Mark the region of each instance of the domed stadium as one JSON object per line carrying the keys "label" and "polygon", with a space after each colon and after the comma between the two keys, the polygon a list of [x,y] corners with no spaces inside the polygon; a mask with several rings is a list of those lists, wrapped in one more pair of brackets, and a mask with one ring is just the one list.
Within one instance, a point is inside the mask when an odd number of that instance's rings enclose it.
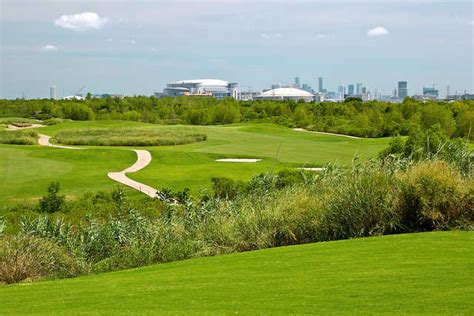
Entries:
{"label": "domed stadium", "polygon": [[310,102],[314,100],[314,95],[311,93],[304,90],[288,87],[283,88],[278,88],[269,90],[262,93],[256,99],[277,100],[303,100],[307,102]]}

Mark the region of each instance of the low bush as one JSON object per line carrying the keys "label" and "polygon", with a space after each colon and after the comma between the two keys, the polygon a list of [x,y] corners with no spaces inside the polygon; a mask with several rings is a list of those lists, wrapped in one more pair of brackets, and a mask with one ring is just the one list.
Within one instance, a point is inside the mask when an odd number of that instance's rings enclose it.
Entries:
{"label": "low bush", "polygon": [[448,229],[452,227],[468,227],[470,222],[474,221],[474,181],[462,178],[461,174],[446,163],[438,161],[436,162],[419,164],[398,176],[396,188],[398,188],[400,198],[398,207],[401,214],[402,223],[410,230],[433,230]]}
{"label": "low bush", "polygon": [[207,135],[198,133],[188,133],[184,132],[180,133],[154,129],[140,128],[104,128],[100,129],[81,129],[65,130],[61,131],[54,137],[53,141],[67,145],[79,145],[102,146],[161,146],[186,144],[203,141],[207,140]]}
{"label": "low bush", "polygon": [[9,284],[27,280],[32,280],[40,277],[49,276],[63,277],[72,276],[79,274],[78,268],[71,257],[60,247],[50,240],[32,236],[27,236],[19,235],[17,236],[6,236],[1,239],[0,252],[0,281]]}
{"label": "low bush", "polygon": [[33,145],[37,144],[37,141],[38,135],[35,131],[31,130],[18,130],[14,131],[0,131],[0,143],[3,144],[7,144],[28,145]]}

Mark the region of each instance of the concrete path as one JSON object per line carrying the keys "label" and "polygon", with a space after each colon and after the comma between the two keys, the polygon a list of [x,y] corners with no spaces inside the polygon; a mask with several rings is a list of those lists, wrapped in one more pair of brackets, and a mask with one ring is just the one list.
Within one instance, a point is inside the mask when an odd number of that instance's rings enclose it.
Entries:
{"label": "concrete path", "polygon": [[113,180],[128,186],[141,192],[149,196],[156,199],[158,190],[152,187],[139,182],[133,180],[127,177],[126,174],[136,172],[146,167],[151,161],[152,157],[149,151],[145,150],[133,150],[137,155],[137,161],[133,165],[126,169],[119,172],[110,172],[106,175]]}
{"label": "concrete path", "polygon": [[[151,161],[152,157],[149,151],[145,150],[133,150],[137,155],[137,161],[130,167],[122,171],[118,172],[110,172],[107,174],[109,178],[122,184],[126,185],[143,193],[153,198],[157,197],[157,190],[147,185],[133,180],[127,177],[125,173],[131,173],[136,172],[146,167]],[[45,146],[57,148],[70,149],[76,150],[85,148],[65,146],[52,144],[50,142],[50,136],[42,134],[38,134],[39,136],[38,142],[40,146]]]}
{"label": "concrete path", "polygon": [[299,132],[306,132],[319,134],[328,135],[344,137],[354,139],[362,139],[362,138],[354,136],[348,135],[340,134],[325,132],[311,131],[301,128],[295,128],[292,130]]}
{"label": "concrete path", "polygon": [[42,146],[47,146],[57,148],[69,149],[78,150],[84,149],[84,148],[59,145],[51,144],[50,142],[50,138],[52,137],[42,134],[38,134],[39,138],[38,140],[38,144]]}

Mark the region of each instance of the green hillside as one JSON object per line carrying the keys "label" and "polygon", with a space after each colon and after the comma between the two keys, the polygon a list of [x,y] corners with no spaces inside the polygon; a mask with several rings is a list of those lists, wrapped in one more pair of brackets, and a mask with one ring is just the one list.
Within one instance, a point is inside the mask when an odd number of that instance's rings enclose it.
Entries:
{"label": "green hillside", "polygon": [[474,314],[474,233],[455,231],[399,235],[292,246],[163,264],[143,268],[70,279],[0,287],[0,304],[2,314],[36,313],[41,314],[148,314],[155,313],[178,314],[280,314],[325,313],[452,314]]}
{"label": "green hillside", "polygon": [[[196,132],[208,135],[207,141],[186,145],[154,147],[144,147],[152,153],[153,160],[149,166],[137,173],[128,175],[133,179],[158,188],[168,187],[179,190],[189,186],[194,194],[201,189],[210,187],[212,177],[227,177],[240,180],[248,180],[259,173],[303,166],[320,166],[332,161],[348,165],[356,154],[365,159],[376,156],[389,142],[389,138],[371,139],[353,139],[345,137],[294,131],[288,128],[267,124],[250,124],[223,126],[158,125],[123,121],[98,121],[76,122],[71,121],[37,129],[38,133],[42,133],[52,136],[63,130],[90,128],[104,128],[137,127],[176,132]],[[60,181],[62,188],[62,192],[69,196],[76,196],[88,191],[105,190],[111,189],[118,184],[107,178],[107,172],[123,170],[135,162],[135,154],[129,150],[136,147],[102,147],[81,151],[35,146],[0,145],[0,174],[5,175],[0,178],[0,202],[29,199],[36,199],[42,195],[51,181]],[[221,163],[214,160],[223,157],[247,157],[264,159],[257,163]]]}

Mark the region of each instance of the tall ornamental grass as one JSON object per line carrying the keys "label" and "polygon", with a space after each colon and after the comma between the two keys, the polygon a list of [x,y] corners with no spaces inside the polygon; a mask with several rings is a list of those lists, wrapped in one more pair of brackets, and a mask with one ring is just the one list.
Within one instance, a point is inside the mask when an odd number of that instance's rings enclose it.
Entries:
{"label": "tall ornamental grass", "polygon": [[2,144],[6,144],[29,145],[33,145],[37,144],[38,135],[35,131],[31,130],[22,130],[8,131],[2,130],[4,131],[0,131],[0,143]]}
{"label": "tall ornamental grass", "polygon": [[200,133],[183,132],[181,133],[154,129],[142,128],[91,128],[89,129],[74,129],[61,131],[54,137],[53,141],[62,144],[69,145],[112,146],[162,146],[188,144],[207,140],[207,135]]}

